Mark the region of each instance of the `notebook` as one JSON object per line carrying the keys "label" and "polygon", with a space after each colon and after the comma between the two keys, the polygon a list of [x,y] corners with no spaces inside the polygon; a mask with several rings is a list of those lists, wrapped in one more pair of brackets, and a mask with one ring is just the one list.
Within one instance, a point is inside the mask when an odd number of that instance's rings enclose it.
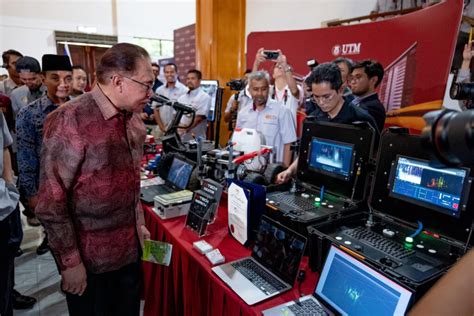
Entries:
{"label": "notebook", "polygon": [[262,216],[256,238],[255,244],[252,248],[252,252],[251,257],[244,258],[212,268],[213,272],[217,274],[221,279],[249,305],[257,303],[286,291],[292,288],[297,275],[306,244],[306,238],[265,216]]}

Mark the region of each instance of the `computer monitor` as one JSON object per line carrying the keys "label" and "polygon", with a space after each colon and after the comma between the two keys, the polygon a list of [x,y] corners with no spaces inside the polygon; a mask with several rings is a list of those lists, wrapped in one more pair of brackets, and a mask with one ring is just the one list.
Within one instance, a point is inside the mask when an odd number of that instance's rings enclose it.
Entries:
{"label": "computer monitor", "polygon": [[187,186],[193,170],[193,165],[187,162],[176,157],[173,157],[173,160],[170,169],[168,173],[167,180],[168,184],[169,184],[176,189],[184,190]]}
{"label": "computer monitor", "polygon": [[308,168],[314,171],[333,177],[349,181],[353,172],[353,153],[354,145],[337,141],[317,137],[313,137],[309,147],[308,164]]}
{"label": "computer monitor", "polygon": [[217,98],[217,92],[219,87],[219,83],[218,80],[201,80],[201,89],[208,94],[211,98],[211,103],[209,109],[207,120],[210,121],[214,121],[215,119],[215,113]]}
{"label": "computer monitor", "polygon": [[360,261],[334,246],[331,246],[319,281],[315,291],[315,296],[320,297],[328,304],[343,315],[404,315],[411,300],[412,292],[389,279]]}
{"label": "computer monitor", "polygon": [[464,201],[463,194],[467,178],[469,174],[469,169],[465,168],[439,168],[431,167],[428,161],[398,155],[390,178],[390,196],[458,218],[460,217],[461,206]]}

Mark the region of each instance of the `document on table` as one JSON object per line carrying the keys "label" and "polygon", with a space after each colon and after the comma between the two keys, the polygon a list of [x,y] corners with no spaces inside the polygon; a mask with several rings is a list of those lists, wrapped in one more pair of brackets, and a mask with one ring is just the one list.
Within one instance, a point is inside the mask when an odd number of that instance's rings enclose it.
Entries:
{"label": "document on table", "polygon": [[164,242],[151,240],[144,240],[144,244],[143,251],[142,260],[162,265],[169,266],[171,258],[172,250],[172,244]]}
{"label": "document on table", "polygon": [[246,244],[248,237],[248,203],[249,193],[248,189],[241,187],[235,183],[232,183],[228,190],[228,214],[229,228],[231,233],[234,238],[238,240],[242,244]]}

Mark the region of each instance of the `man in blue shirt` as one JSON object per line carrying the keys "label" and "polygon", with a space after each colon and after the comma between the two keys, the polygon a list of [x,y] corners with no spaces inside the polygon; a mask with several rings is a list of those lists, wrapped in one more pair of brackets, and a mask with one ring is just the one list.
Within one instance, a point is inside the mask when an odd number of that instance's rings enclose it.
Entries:
{"label": "man in blue shirt", "polygon": [[[18,154],[17,154],[19,174],[20,186],[28,199],[29,206],[34,210],[37,204],[37,194],[39,185],[40,155],[43,136],[43,125],[47,115],[69,100],[69,96],[72,90],[72,68],[68,57],[56,55],[43,55],[42,59],[43,69],[42,75],[44,83],[47,89],[46,94],[42,97],[22,108],[18,113],[16,125],[18,145]],[[47,242],[47,236],[36,251],[40,255],[45,253],[49,250]]]}

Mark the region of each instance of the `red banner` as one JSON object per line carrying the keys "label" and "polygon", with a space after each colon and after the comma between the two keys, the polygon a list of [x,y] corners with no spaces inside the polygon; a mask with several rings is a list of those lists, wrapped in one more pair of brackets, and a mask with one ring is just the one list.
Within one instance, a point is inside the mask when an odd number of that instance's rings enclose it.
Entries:
{"label": "red banner", "polygon": [[435,5],[404,15],[377,21],[352,25],[296,31],[258,32],[251,33],[247,40],[247,65],[252,65],[257,51],[261,46],[269,50],[282,49],[296,73],[305,74],[310,70],[306,65],[306,60],[315,59],[321,63],[343,56],[357,61],[368,58],[377,60],[384,66],[385,72],[384,79],[378,89],[379,95],[386,108],[388,116],[386,123],[390,125],[403,125],[420,131],[424,123],[421,117],[426,111],[440,108],[452,60],[462,14],[463,0],[446,0]]}

